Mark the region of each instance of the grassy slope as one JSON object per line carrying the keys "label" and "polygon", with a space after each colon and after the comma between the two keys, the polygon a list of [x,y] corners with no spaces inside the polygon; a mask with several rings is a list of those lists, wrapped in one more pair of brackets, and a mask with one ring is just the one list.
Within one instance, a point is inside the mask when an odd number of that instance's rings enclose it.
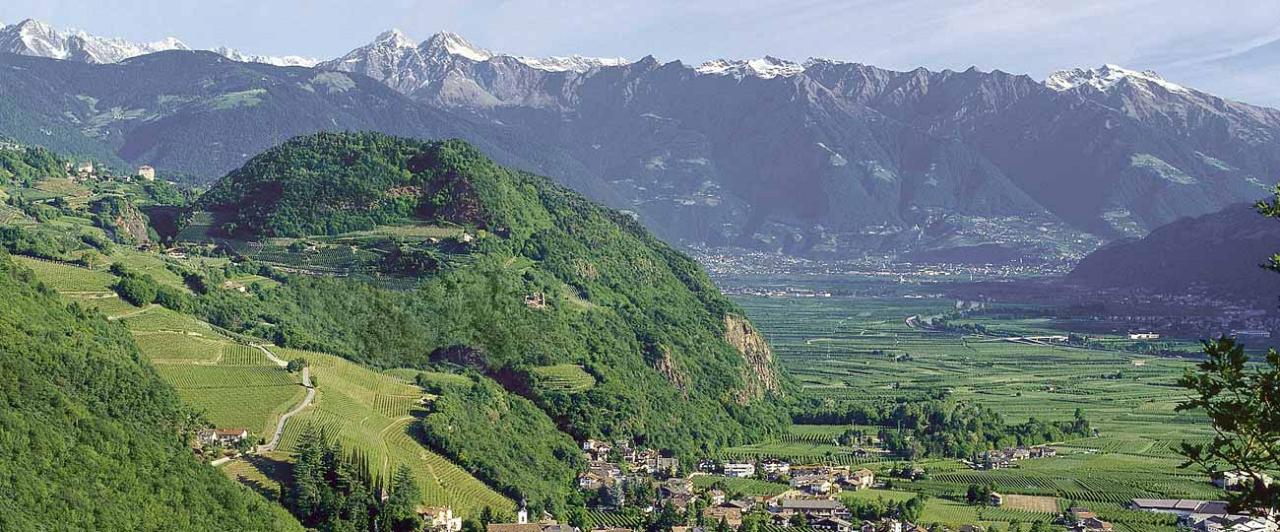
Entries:
{"label": "grassy slope", "polygon": [[125,330],[98,317],[66,306],[64,301],[37,287],[33,274],[4,257],[0,257],[0,290],[7,300],[0,310],[0,397],[6,406],[0,412],[0,488],[7,495],[0,503],[0,529],[25,530],[61,527],[108,530],[298,529],[296,522],[281,518],[266,502],[223,479],[210,467],[197,463],[178,435],[184,419],[176,396],[141,358]]}
{"label": "grassy slope", "polygon": [[[177,390],[179,397],[219,427],[247,427],[255,436],[270,437],[280,414],[295,407],[306,393],[296,378],[268,361],[256,348],[235,343],[201,321],[163,308],[139,309],[113,298],[104,298],[115,278],[110,273],[21,257],[15,260],[33,267],[37,278],[55,290],[73,292],[72,299],[90,307],[123,303],[125,308],[115,311],[142,347],[141,352],[155,364],[160,375]],[[487,505],[510,514],[515,505],[463,470],[423,446],[412,431],[412,413],[421,414],[422,391],[401,377],[379,374],[343,359],[326,354],[273,348],[281,358],[307,357],[320,390],[313,407],[303,412],[287,425],[281,451],[261,459],[235,462],[226,472],[270,496],[287,471],[288,451],[306,423],[324,424],[349,449],[376,459],[376,474],[384,478],[401,462],[411,465],[424,493],[423,504],[451,506],[471,516]],[[130,252],[126,257],[141,265],[150,262]]]}

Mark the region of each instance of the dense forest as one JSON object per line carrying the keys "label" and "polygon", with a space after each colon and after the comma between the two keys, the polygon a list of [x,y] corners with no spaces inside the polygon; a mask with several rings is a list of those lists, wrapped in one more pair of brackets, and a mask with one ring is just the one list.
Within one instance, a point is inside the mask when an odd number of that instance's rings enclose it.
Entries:
{"label": "dense forest", "polygon": [[181,405],[177,396],[142,358],[124,327],[108,323],[99,313],[66,303],[34,280],[33,275],[0,251],[0,291],[5,297],[0,309],[0,428],[0,528],[4,530],[45,530],[54,522],[61,528],[87,530],[295,530],[301,528],[266,501],[195,459],[185,443],[197,422]]}

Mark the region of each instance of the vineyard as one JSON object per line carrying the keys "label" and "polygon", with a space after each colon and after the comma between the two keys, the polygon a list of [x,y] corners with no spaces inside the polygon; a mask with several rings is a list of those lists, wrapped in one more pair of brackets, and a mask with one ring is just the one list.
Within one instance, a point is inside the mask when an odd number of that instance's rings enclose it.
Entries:
{"label": "vineyard", "polygon": [[305,358],[319,389],[313,406],[291,419],[284,432],[280,450],[291,451],[307,426],[317,427],[330,437],[335,438],[348,450],[357,450],[368,459],[377,476],[386,479],[399,463],[410,466],[423,491],[423,503],[429,505],[449,505],[465,515],[475,515],[486,505],[507,513],[514,513],[515,505],[461,468],[421,444],[417,434],[416,416],[420,414],[423,391],[394,374],[379,373],[335,356],[320,353],[273,347],[272,351],[282,359]]}
{"label": "vineyard", "polygon": [[[853,298],[772,298],[748,296],[736,299],[770,341],[783,365],[802,387],[803,393],[837,404],[875,403],[945,389],[954,400],[980,403],[999,412],[1009,421],[1070,419],[1077,408],[1083,409],[1097,435],[1058,443],[1059,457],[1019,461],[1014,468],[975,472],[951,459],[924,459],[915,463],[929,472],[925,480],[894,482],[895,489],[932,495],[922,521],[957,524],[1001,522],[1045,520],[1069,501],[1110,511],[1119,530],[1168,527],[1167,519],[1121,509],[1134,497],[1219,499],[1223,496],[1200,471],[1179,468],[1178,448],[1182,441],[1208,441],[1212,434],[1203,416],[1173,410],[1182,397],[1174,383],[1191,362],[1185,360],[1156,358],[1127,352],[1019,342],[924,329],[909,322],[908,317],[941,315],[952,310],[951,301],[871,297]],[[828,463],[868,467],[881,473],[900,463],[887,456],[876,456],[873,449],[837,445],[837,437],[852,428],[873,441],[881,427],[798,425],[770,441],[728,448],[720,453],[719,459],[781,458],[796,463]],[[1016,502],[1000,509],[984,509],[957,502],[970,484],[990,484]],[[1064,334],[1041,318],[986,322],[988,328],[1030,335]]]}
{"label": "vineyard", "polygon": [[590,389],[596,384],[595,378],[577,365],[571,364],[561,364],[534,368],[532,372],[535,377],[534,381],[539,388],[558,393],[580,393]]}

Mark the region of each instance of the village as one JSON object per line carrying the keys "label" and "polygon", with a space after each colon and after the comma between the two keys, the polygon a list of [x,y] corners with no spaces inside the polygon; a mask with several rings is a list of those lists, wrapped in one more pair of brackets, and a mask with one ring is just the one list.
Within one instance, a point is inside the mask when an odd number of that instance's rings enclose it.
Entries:
{"label": "village", "polygon": [[[640,448],[626,441],[586,440],[581,449],[590,466],[578,476],[578,488],[586,495],[592,510],[617,513],[629,508],[649,516],[662,512],[674,514],[682,524],[665,528],[677,532],[704,532],[731,530],[775,530],[786,529],[843,532],[982,532],[988,530],[976,524],[950,528],[935,524],[927,526],[913,522],[918,516],[904,505],[894,514],[861,520],[840,494],[849,491],[891,488],[893,479],[880,479],[872,469],[853,466],[820,464],[793,464],[778,458],[724,462],[701,460],[693,470],[682,476],[679,461],[654,449]],[[1181,529],[1206,532],[1246,531],[1251,532],[1277,532],[1280,528],[1274,520],[1229,511],[1225,501],[1134,499],[1124,506],[1130,510],[1175,516]],[[534,520],[523,507],[513,523],[488,523],[487,532],[617,532],[633,528],[610,526],[581,528],[557,521],[548,513]],[[992,450],[960,463],[979,470],[1017,467],[1016,461],[1057,457],[1057,449],[1043,445]],[[1059,513],[1052,523],[1038,523],[1029,530],[1066,530],[1070,532],[1112,532],[1115,526],[1084,505],[1075,505]],[[720,479],[751,479],[788,485],[788,490],[773,496],[733,494],[722,481],[700,482],[698,477]],[[446,509],[432,509],[423,516],[431,531],[461,532],[463,522]],[[970,504],[996,508],[1004,505],[1006,495],[971,486]],[[1213,478],[1214,485],[1230,491],[1253,479],[1228,471]],[[894,475],[908,479],[924,476],[923,469],[905,467]]]}

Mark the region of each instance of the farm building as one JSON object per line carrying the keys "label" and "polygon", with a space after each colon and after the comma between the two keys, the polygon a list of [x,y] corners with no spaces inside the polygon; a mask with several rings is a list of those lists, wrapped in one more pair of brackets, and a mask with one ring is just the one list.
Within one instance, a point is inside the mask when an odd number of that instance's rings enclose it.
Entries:
{"label": "farm building", "polygon": [[1137,332],[1135,333],[1129,333],[1127,337],[1131,340],[1156,340],[1160,338],[1160,336],[1158,333],[1146,332]]}
{"label": "farm building", "polygon": [[1227,503],[1222,501],[1212,501],[1181,499],[1144,499],[1134,498],[1130,507],[1135,510],[1174,514],[1183,517],[1193,514],[1208,514],[1227,515]]}
{"label": "farm building", "polygon": [[239,442],[248,437],[248,433],[247,429],[241,428],[215,428],[213,429],[205,429],[199,432],[200,441],[205,444],[234,444]]}

